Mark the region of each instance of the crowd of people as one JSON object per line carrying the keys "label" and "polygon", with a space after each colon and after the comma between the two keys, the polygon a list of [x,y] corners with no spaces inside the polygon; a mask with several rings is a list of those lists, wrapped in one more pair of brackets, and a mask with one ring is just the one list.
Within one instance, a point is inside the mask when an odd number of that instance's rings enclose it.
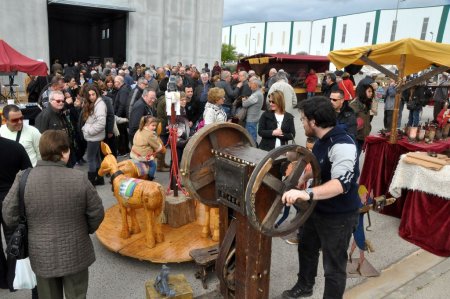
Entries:
{"label": "crowd of people", "polygon": [[[0,164],[0,198],[3,205],[2,224],[6,241],[11,237],[11,227],[17,224],[18,184],[22,170],[33,166],[25,198],[31,234],[42,229],[47,236],[30,238],[30,260],[38,279],[38,290],[32,293],[36,299],[38,291],[45,298],[59,298],[63,288],[68,298],[79,292],[87,292],[87,268],[96,259],[88,235],[95,231],[103,218],[103,207],[94,186],[104,184],[104,179],[97,175],[101,159],[100,142],[106,142],[115,156],[127,156],[138,161],[147,162],[149,167],[148,179],[153,180],[157,171],[168,171],[170,166],[166,162],[164,148],[170,137],[170,123],[175,119],[177,131],[175,148],[180,162],[184,147],[191,136],[205,125],[230,121],[243,125],[260,149],[268,151],[294,140],[296,135],[295,123],[301,121],[306,135],[316,141],[312,151],[316,157],[321,157],[322,185],[304,190],[290,190],[282,197],[285,203],[292,204],[297,200],[321,200],[299,236],[304,241],[299,244],[300,262],[299,279],[294,288],[285,292],[282,298],[295,298],[312,293],[319,249],[323,252],[326,269],[325,294],[341,296],[345,288],[345,265],[349,239],[356,222],[358,196],[355,188],[359,173],[358,159],[365,139],[371,132],[371,121],[378,112],[377,102],[384,100],[384,125],[387,130],[392,122],[397,82],[391,80],[387,87],[368,75],[355,86],[348,72],[326,72],[320,86],[323,96],[314,96],[319,85],[317,73],[311,68],[304,82],[308,99],[299,103],[287,73],[282,70],[271,69],[265,82],[253,71],[239,70],[233,72],[216,62],[211,71],[207,63],[200,71],[195,65],[166,65],[159,67],[137,63],[131,68],[126,62],[119,66],[112,62],[104,64],[78,63],[63,66],[57,60],[51,67],[52,76],[31,78],[27,88],[29,102],[38,102],[42,108],[34,126],[24,125],[22,111],[16,105],[7,105],[2,111],[7,123],[0,128],[0,155],[11,157]],[[403,92],[398,121],[400,128],[403,106],[409,110],[408,126],[418,126],[421,108],[433,97],[435,108],[435,118],[448,100],[448,76],[443,74],[435,93],[431,95],[424,85],[415,86]],[[171,120],[166,108],[166,92],[171,83],[170,91],[180,91],[180,113]],[[50,267],[42,252],[50,237],[58,240],[52,253],[59,264],[56,268]],[[84,243],[84,251],[74,253],[64,245],[68,238]],[[87,177],[72,167],[84,163],[89,164]],[[300,108],[300,120],[294,118],[293,111]],[[0,277],[0,287],[7,286],[6,278]],[[58,231],[47,231],[48,225],[58,227]],[[0,257],[1,267],[6,267],[2,251]],[[46,207],[45,211],[36,202],[38,197]],[[66,260],[67,249],[74,258]],[[328,230],[330,226],[342,228],[335,231]],[[55,208],[54,201],[65,200]],[[310,174],[305,173],[302,179],[306,182]],[[73,225],[77,225],[81,228],[73,232]]]}

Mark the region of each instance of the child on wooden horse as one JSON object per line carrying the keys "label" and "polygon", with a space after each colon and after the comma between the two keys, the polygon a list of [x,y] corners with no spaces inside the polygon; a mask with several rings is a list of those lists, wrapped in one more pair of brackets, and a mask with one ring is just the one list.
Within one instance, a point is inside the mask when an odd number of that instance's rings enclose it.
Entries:
{"label": "child on wooden horse", "polygon": [[147,115],[142,117],[140,121],[139,128],[134,136],[133,141],[133,145],[130,153],[130,157],[135,160],[143,162],[147,162],[149,167],[148,176],[148,180],[153,180],[155,175],[156,170],[156,166],[155,157],[156,153],[162,150],[163,146],[160,142],[156,132],[157,123],[157,119],[151,115]]}

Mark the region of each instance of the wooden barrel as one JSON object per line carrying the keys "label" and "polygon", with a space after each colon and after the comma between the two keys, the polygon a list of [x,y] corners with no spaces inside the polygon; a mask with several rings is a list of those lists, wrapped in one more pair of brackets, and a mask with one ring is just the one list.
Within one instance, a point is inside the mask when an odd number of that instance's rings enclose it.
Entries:
{"label": "wooden barrel", "polygon": [[219,205],[216,196],[215,175],[215,171],[214,167],[215,159],[212,151],[238,145],[246,145],[255,147],[256,145],[253,139],[249,134],[246,129],[239,125],[226,122],[221,122],[208,125],[199,130],[193,137],[191,137],[184,150],[180,167],[180,171],[183,185],[188,191],[191,197],[198,199],[204,204],[215,207]]}

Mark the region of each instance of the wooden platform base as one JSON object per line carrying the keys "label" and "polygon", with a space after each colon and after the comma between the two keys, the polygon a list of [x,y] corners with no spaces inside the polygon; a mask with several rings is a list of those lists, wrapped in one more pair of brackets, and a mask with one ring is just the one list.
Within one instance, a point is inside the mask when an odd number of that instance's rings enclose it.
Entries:
{"label": "wooden platform base", "polygon": [[380,272],[376,270],[366,258],[365,259],[360,268],[358,273],[357,269],[359,261],[359,258],[353,258],[351,264],[349,260],[347,263],[347,278],[367,277],[375,277],[380,276]]}
{"label": "wooden platform base", "polygon": [[[125,256],[157,263],[175,263],[191,261],[193,259],[189,256],[189,252],[194,249],[209,247],[218,244],[210,238],[205,238],[201,237],[202,226],[200,220],[193,222],[178,228],[173,228],[164,224],[162,230],[164,235],[165,241],[157,244],[154,248],[150,249],[145,246],[145,238],[143,232],[133,235],[127,239],[120,238],[120,232],[122,227],[119,207],[116,205],[106,211],[105,218],[96,233],[98,239],[107,249]],[[137,209],[137,217],[142,231],[146,230],[144,221],[145,217],[143,209]]]}

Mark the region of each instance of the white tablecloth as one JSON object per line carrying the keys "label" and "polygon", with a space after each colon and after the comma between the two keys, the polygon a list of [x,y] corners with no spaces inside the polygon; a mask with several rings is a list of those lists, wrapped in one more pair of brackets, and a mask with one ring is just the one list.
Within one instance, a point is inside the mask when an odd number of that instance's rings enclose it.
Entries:
{"label": "white tablecloth", "polygon": [[405,155],[402,155],[396,169],[392,180],[389,189],[391,195],[397,198],[401,196],[401,189],[415,190],[438,196],[450,200],[450,165],[444,166],[441,170],[437,171],[416,165],[407,163],[403,161]]}

